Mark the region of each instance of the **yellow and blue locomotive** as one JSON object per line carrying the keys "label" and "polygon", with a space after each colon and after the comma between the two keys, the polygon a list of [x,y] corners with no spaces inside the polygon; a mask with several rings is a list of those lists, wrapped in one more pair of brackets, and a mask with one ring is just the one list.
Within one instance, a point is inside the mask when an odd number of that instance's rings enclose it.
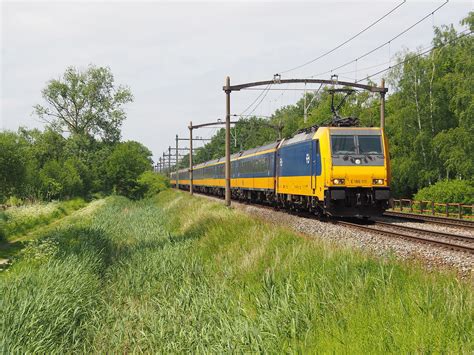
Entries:
{"label": "yellow and blue locomotive", "polygon": [[[231,190],[233,198],[253,202],[265,202],[282,207],[308,210],[319,215],[365,217],[380,215],[388,208],[390,193],[390,165],[387,140],[383,130],[379,128],[357,127],[317,127],[298,133],[291,138],[231,155]],[[193,185],[197,192],[224,196],[225,179],[224,174],[225,159],[223,158],[193,166]],[[179,180],[179,188],[189,188],[189,169],[183,169],[170,175],[173,187]]]}

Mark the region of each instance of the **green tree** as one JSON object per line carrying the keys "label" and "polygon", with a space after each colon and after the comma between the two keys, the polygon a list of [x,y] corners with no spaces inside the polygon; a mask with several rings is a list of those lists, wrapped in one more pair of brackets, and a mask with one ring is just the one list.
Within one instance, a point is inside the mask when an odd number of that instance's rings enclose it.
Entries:
{"label": "green tree", "polygon": [[[390,73],[390,80],[395,90],[389,97],[387,104],[387,131],[391,145],[393,185],[396,194],[409,196],[422,187],[430,185],[443,178],[473,179],[474,133],[474,91],[472,74],[474,70],[474,61],[472,55],[474,48],[474,41],[471,35],[455,40],[458,35],[451,25],[435,29],[433,44],[437,47],[426,57],[418,57],[413,53],[404,53],[398,60],[406,62]],[[467,24],[473,29],[473,12],[462,23]]]}
{"label": "green tree", "polygon": [[42,95],[46,102],[46,106],[38,105],[34,107],[37,115],[42,119],[60,132],[68,132],[73,135],[86,136],[98,136],[107,141],[118,141],[120,137],[120,128],[126,114],[122,106],[134,100],[129,88],[121,86],[115,87],[114,78],[109,68],[99,67],[91,65],[84,71],[71,67],[67,68],[61,79],[51,79],[42,91]]}
{"label": "green tree", "polygon": [[144,172],[152,169],[152,162],[151,157],[152,153],[144,146],[138,142],[128,141],[117,145],[105,163],[107,170],[107,182],[109,187],[113,189],[117,193],[134,199],[139,188],[138,179],[140,175]]}
{"label": "green tree", "polygon": [[26,178],[27,166],[27,158],[25,155],[25,148],[26,142],[18,135],[12,132],[4,131],[6,132],[0,132],[0,201],[4,201],[7,197],[18,193],[22,188]]}

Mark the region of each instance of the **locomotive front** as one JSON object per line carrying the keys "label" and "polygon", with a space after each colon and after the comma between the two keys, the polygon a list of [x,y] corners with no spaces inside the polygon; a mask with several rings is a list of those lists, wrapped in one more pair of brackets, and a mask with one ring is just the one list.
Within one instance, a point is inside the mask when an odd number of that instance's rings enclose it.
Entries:
{"label": "locomotive front", "polygon": [[325,182],[326,186],[324,200],[326,213],[336,216],[355,216],[366,217],[380,215],[388,208],[390,195],[390,165],[387,140],[382,129],[378,128],[331,127],[326,130],[324,159],[326,167]]}

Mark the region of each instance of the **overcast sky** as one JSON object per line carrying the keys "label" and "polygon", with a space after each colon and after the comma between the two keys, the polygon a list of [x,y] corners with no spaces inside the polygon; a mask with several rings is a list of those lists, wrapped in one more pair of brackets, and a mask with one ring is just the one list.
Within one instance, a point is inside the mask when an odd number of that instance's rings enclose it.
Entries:
{"label": "overcast sky", "polygon": [[[189,121],[200,123],[222,118],[225,112],[225,99],[222,88],[226,74],[230,76],[233,84],[271,79],[273,75],[308,61],[341,43],[393,8],[401,1],[293,2],[245,2],[241,1],[227,2],[113,2],[109,1],[95,2],[1,2],[1,128],[15,130],[20,126],[43,127],[32,114],[32,106],[43,102],[40,92],[48,80],[59,77],[69,65],[85,69],[90,63],[111,68],[117,84],[129,85],[134,95],[135,101],[125,107],[128,115],[122,129],[123,139],[140,141],[152,150],[156,160],[169,145],[174,145],[175,135],[186,136]],[[305,77],[324,72],[353,59],[387,41],[441,5],[444,1],[407,1],[403,6],[359,37],[330,55],[303,68],[287,73],[284,77]],[[452,23],[460,30],[459,21],[472,11],[472,1],[451,1],[432,16],[390,44],[360,61],[338,71],[340,79],[351,81],[386,67],[397,51],[406,48],[428,47],[433,36],[432,27]],[[270,92],[253,113],[259,115],[268,115],[282,105],[296,102],[302,92],[293,90]],[[258,90],[232,93],[232,113],[240,113],[259,95]],[[216,129],[202,129],[197,135],[210,137]],[[364,69],[379,64],[378,68]],[[329,73],[318,78],[329,78]]]}

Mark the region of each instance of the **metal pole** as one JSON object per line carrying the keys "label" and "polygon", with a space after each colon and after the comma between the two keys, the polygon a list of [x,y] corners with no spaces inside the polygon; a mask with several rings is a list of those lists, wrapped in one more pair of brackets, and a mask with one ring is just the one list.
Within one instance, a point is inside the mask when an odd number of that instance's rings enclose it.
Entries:
{"label": "metal pole", "polygon": [[168,151],[168,166],[169,170],[168,172],[168,176],[171,176],[171,146],[169,146]]}
{"label": "metal pole", "polygon": [[304,123],[307,123],[307,107],[308,109],[306,102],[306,84],[305,82],[304,93],[304,101],[303,105],[304,109]]}
{"label": "metal pole", "polygon": [[178,157],[178,135],[176,135],[176,188],[179,189],[179,178]]}
{"label": "metal pole", "polygon": [[[385,126],[385,92],[383,91],[381,92],[380,93],[381,97],[380,102],[380,126],[383,130]],[[381,81],[381,85],[380,85],[382,89],[385,88],[385,81],[382,77]]]}
{"label": "metal pole", "polygon": [[230,149],[230,92],[231,94],[230,85],[230,78],[228,75],[226,78],[226,87],[225,91],[226,95],[226,123],[225,146],[226,159],[225,168],[225,202],[226,206],[231,206],[231,172]]}
{"label": "metal pole", "polygon": [[192,125],[192,121],[190,121],[189,127],[190,137],[189,141],[190,143],[189,150],[190,148],[189,159],[189,178],[190,184],[189,191],[192,196],[193,194],[193,153],[192,155],[193,149],[193,144]]}

